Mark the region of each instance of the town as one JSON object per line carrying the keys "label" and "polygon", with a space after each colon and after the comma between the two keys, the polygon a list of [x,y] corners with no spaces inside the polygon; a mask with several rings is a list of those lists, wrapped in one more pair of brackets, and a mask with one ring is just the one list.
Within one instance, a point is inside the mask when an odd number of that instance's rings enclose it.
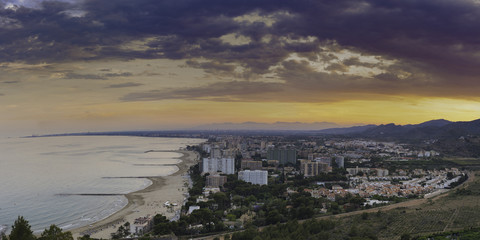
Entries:
{"label": "town", "polygon": [[287,221],[293,219],[305,219],[321,216],[328,216],[401,202],[411,199],[430,198],[461,184],[468,178],[467,172],[441,160],[441,153],[426,149],[417,149],[412,145],[356,139],[352,139],[291,136],[260,136],[210,135],[207,141],[197,146],[188,146],[187,150],[197,151],[201,157],[199,163],[190,169],[189,193],[185,197],[183,207],[165,203],[165,208],[176,209],[177,215],[171,220],[159,215],[141,219],[132,226],[132,232],[141,235],[150,231],[155,235],[163,234],[190,235],[241,230],[253,225],[258,227]]}

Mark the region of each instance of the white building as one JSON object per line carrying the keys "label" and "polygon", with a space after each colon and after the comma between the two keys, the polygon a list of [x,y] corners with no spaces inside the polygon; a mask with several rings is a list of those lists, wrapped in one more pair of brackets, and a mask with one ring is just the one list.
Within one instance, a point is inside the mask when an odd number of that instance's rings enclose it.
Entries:
{"label": "white building", "polygon": [[200,209],[200,206],[189,206],[188,212],[187,215],[189,215],[194,211]]}
{"label": "white building", "polygon": [[220,158],[222,157],[222,153],[220,148],[217,146],[213,148],[212,148],[210,153],[210,157],[213,158]]}
{"label": "white building", "polygon": [[384,169],[378,168],[376,169],[377,173],[377,176],[381,177],[388,176],[389,174],[389,173],[388,169]]}
{"label": "white building", "polygon": [[152,228],[153,223],[152,219],[149,214],[148,216],[135,219],[134,223],[130,225],[130,232],[135,235],[142,235],[147,232]]}
{"label": "white building", "polygon": [[268,183],[268,171],[260,170],[256,170],[252,171],[248,170],[243,170],[245,171],[240,171],[238,174],[238,179],[247,182],[254,184],[261,185],[267,185]]}
{"label": "white building", "polygon": [[234,174],[235,172],[234,166],[235,166],[233,158],[204,158],[202,164],[202,173],[211,173],[211,174],[219,172],[226,174]]}
{"label": "white building", "polygon": [[208,153],[212,152],[211,151],[211,146],[208,144],[204,144],[202,148],[203,150],[204,151]]}
{"label": "white building", "polygon": [[359,168],[358,166],[355,168],[346,168],[346,171],[351,175],[357,175],[359,172],[368,173],[370,172],[370,168]]}

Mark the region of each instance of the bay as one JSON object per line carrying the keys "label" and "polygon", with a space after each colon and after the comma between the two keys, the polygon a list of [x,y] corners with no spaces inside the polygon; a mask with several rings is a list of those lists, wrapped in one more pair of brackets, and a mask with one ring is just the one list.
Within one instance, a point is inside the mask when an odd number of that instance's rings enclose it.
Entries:
{"label": "bay", "polygon": [[[103,219],[124,207],[128,203],[123,194],[143,189],[152,183],[148,180],[143,178],[126,178],[124,177],[167,176],[179,170],[174,164],[178,162],[181,154],[173,152],[151,152],[150,150],[166,151],[171,150],[177,150],[188,145],[195,145],[204,141],[203,139],[130,137],[124,136],[63,136],[61,137],[8,138],[0,139],[0,225],[10,227],[18,216],[23,216],[28,220],[34,231],[38,233],[52,224],[68,229],[84,226]],[[77,194],[113,194],[110,196],[82,196]]]}

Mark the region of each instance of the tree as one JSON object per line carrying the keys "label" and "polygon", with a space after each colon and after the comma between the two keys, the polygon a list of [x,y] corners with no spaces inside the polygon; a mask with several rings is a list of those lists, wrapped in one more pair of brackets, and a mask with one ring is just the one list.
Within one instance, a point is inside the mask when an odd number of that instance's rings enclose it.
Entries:
{"label": "tree", "polygon": [[169,221],[165,216],[161,214],[157,214],[156,216],[155,214],[153,221],[154,221],[154,225],[156,225],[162,223],[168,223]]}
{"label": "tree", "polygon": [[15,221],[13,227],[12,225],[12,230],[9,236],[9,240],[32,240],[36,239],[27,220],[24,219],[23,216],[19,216],[17,220]]}
{"label": "tree", "polygon": [[71,232],[62,232],[62,229],[58,227],[55,225],[51,225],[49,229],[45,229],[40,238],[38,239],[41,240],[74,240],[74,239]]}
{"label": "tree", "polygon": [[131,223],[127,222],[122,226],[124,226],[124,230],[123,232],[124,236],[126,236],[130,235],[130,224]]}
{"label": "tree", "polygon": [[401,235],[401,240],[410,240],[410,234],[406,233],[405,233]]}
{"label": "tree", "polygon": [[218,204],[218,208],[222,210],[224,210],[228,208],[230,204],[230,200],[228,196],[224,193],[222,192],[218,192],[214,194],[213,193],[213,197],[214,201]]}
{"label": "tree", "polygon": [[112,233],[111,234],[112,239],[118,239],[126,237],[126,236],[130,235],[130,230],[129,228],[130,224],[131,223],[127,222],[125,224],[120,226],[117,230],[116,232]]}

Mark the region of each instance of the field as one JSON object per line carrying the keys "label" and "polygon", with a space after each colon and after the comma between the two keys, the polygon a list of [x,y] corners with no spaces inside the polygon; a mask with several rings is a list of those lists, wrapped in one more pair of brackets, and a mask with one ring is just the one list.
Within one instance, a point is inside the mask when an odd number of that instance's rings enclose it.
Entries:
{"label": "field", "polygon": [[449,158],[445,158],[444,160],[452,162],[459,165],[466,166],[480,166],[480,159],[478,158],[467,158],[455,157],[451,157]]}

